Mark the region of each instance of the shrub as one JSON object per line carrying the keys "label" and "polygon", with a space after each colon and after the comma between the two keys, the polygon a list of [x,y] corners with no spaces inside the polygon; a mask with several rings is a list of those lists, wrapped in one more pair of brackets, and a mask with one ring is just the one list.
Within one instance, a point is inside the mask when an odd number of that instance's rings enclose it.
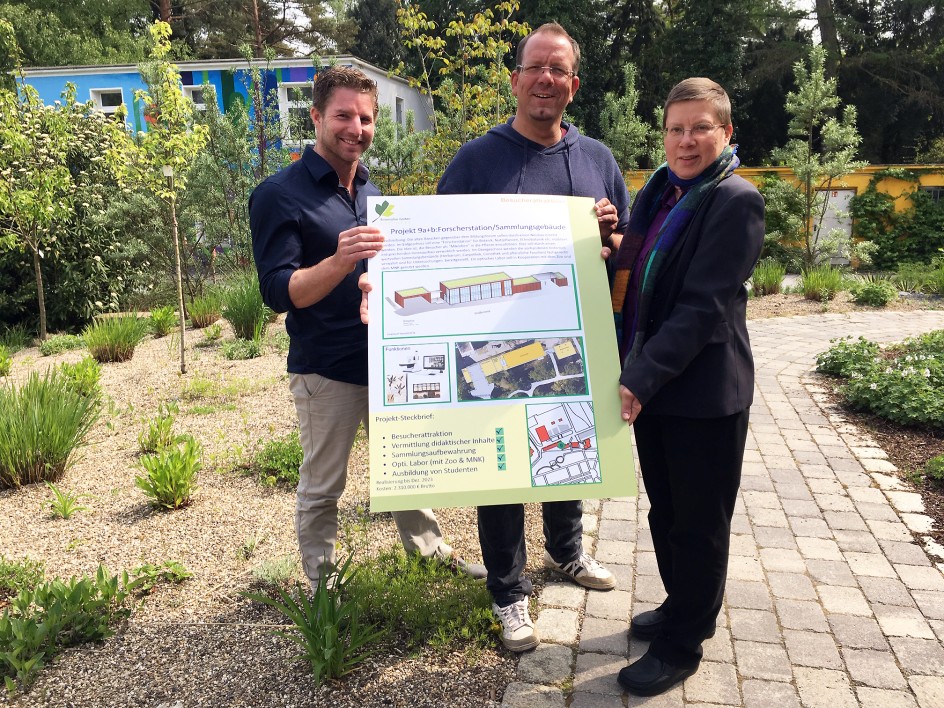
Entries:
{"label": "shrub", "polygon": [[215,323],[206,327],[203,331],[204,339],[198,346],[210,346],[222,338],[222,327],[219,323]]}
{"label": "shrub", "polygon": [[76,392],[85,397],[93,397],[99,395],[99,382],[101,371],[100,365],[91,357],[87,356],[75,364],[64,362],[59,367],[61,373],[65,380],[71,384]]}
{"label": "shrub", "polygon": [[87,327],[82,334],[86,345],[94,359],[101,363],[127,361],[132,357],[135,349],[147,334],[147,321],[133,314],[111,317],[99,318]]}
{"label": "shrub", "polygon": [[939,455],[930,459],[925,466],[925,473],[928,479],[934,484],[939,487],[944,487],[944,455]]}
{"label": "shrub", "polygon": [[238,338],[232,341],[222,343],[222,355],[228,360],[246,360],[262,356],[263,352],[263,343],[261,338],[245,339]]}
{"label": "shrub", "polygon": [[44,564],[40,561],[33,561],[28,558],[24,558],[19,561],[11,561],[0,553],[0,600],[6,600],[17,595],[23,590],[30,590],[44,580]]}
{"label": "shrub", "polygon": [[175,308],[171,306],[164,306],[151,311],[148,321],[149,328],[155,338],[161,338],[166,336],[177,327],[178,323],[177,313]]}
{"label": "shrub", "polygon": [[221,311],[221,300],[218,294],[207,294],[202,297],[194,298],[189,305],[187,309],[191,322],[194,328],[201,329],[209,326],[216,322],[220,317]]}
{"label": "shrub", "polygon": [[0,344],[0,376],[4,377],[8,375],[12,368],[12,357],[9,351],[5,345]]}
{"label": "shrub", "polygon": [[253,576],[259,581],[266,585],[277,587],[281,586],[288,582],[295,574],[297,567],[297,561],[295,556],[291,555],[285,555],[277,558],[264,560],[258,565],[252,569]]}
{"label": "shrub", "polygon": [[65,351],[79,348],[84,346],[83,338],[77,335],[65,334],[53,335],[40,343],[39,347],[40,353],[44,356],[56,355]]}
{"label": "shrub", "polygon": [[806,269],[801,272],[800,288],[806,300],[823,302],[831,300],[835,297],[836,293],[843,289],[844,278],[842,272],[837,269],[827,265],[821,265]]}
{"label": "shrub", "polygon": [[346,597],[348,586],[354,574],[350,556],[336,571],[322,576],[310,601],[306,589],[297,586],[293,595],[280,588],[276,589],[279,599],[275,600],[263,594],[247,593],[248,598],[275,608],[293,623],[291,630],[275,633],[297,643],[302,649],[301,657],[309,663],[315,685],[319,686],[327,680],[343,677],[378,650],[369,646],[383,636],[385,631],[363,621],[362,607],[366,598]]}
{"label": "shrub", "polygon": [[68,520],[71,516],[80,511],[88,510],[88,508],[79,504],[79,499],[91,496],[87,494],[77,494],[67,490],[61,490],[51,483],[47,481],[46,486],[52,491],[54,496],[52,500],[46,503],[50,510],[53,517]]}
{"label": "shrub", "polygon": [[31,345],[32,336],[23,323],[10,326],[5,326],[0,333],[0,345],[4,346],[12,354]]}
{"label": "shrub", "polygon": [[265,334],[265,330],[272,312],[263,302],[257,279],[254,275],[250,277],[243,277],[224,291],[222,297],[222,316],[232,327],[236,337],[242,339],[252,339]]}
{"label": "shrub", "polygon": [[177,403],[172,401],[159,404],[157,415],[146,422],[146,427],[138,434],[138,446],[141,453],[156,453],[171,446],[179,440],[172,430],[176,414],[180,411]]}
{"label": "shrub", "polygon": [[830,341],[835,343],[828,350],[816,356],[817,371],[821,373],[848,378],[855,371],[862,371],[875,365],[880,351],[878,345],[860,336],[856,341],[849,337]]}
{"label": "shrub", "polygon": [[20,388],[9,386],[0,388],[0,489],[43,481],[58,481],[66,470],[73,451],[80,445],[99,414],[98,397],[78,394],[73,383],[55,369],[41,376],[34,371]]}
{"label": "shrub", "polygon": [[867,279],[869,280],[859,281],[853,284],[850,289],[853,301],[859,304],[874,307],[883,307],[897,297],[898,292],[894,285],[889,281],[885,279]]}
{"label": "shrub", "polygon": [[783,280],[786,273],[786,268],[781,264],[773,260],[765,259],[759,262],[756,267],[752,276],[752,292],[756,295],[760,296],[780,293]]}
{"label": "shrub", "polygon": [[283,439],[269,441],[258,452],[253,460],[252,469],[262,483],[271,486],[278,484],[283,484],[295,487],[299,481],[299,469],[303,459],[303,452],[299,438],[299,434],[297,429]]}
{"label": "shrub", "polygon": [[182,444],[175,447],[166,448],[155,454],[143,456],[138,462],[147,475],[135,477],[135,485],[143,491],[154,506],[170,509],[177,509],[189,504],[195,489],[195,480],[201,465],[202,448],[198,442],[191,437],[186,437]]}

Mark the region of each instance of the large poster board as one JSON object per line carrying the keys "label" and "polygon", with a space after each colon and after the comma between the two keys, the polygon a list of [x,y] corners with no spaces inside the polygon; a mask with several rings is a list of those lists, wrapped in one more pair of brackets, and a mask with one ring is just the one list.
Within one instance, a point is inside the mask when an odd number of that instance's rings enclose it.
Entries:
{"label": "large poster board", "polygon": [[384,231],[386,245],[368,266],[373,290],[369,296],[370,436],[370,490],[372,511],[628,496],[636,493],[629,429],[620,418],[618,387],[619,365],[606,276],[593,204],[590,198],[531,195],[446,195],[415,197],[376,197],[368,199],[368,221]]}

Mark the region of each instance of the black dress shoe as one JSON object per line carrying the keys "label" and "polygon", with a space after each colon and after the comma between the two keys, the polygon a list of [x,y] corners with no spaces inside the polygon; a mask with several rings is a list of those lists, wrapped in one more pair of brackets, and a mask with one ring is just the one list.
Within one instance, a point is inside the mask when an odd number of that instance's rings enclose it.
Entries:
{"label": "black dress shoe", "polygon": [[[664,612],[659,609],[643,612],[632,618],[630,628],[632,637],[639,639],[651,641],[660,633],[667,618]],[[713,626],[708,636],[709,639],[715,635],[715,628]]]}
{"label": "black dress shoe", "polygon": [[653,696],[663,693],[679,682],[683,681],[697,671],[698,665],[686,668],[671,665],[653,656],[650,652],[646,652],[641,658],[632,664],[620,670],[617,679],[621,687],[632,694],[640,696]]}

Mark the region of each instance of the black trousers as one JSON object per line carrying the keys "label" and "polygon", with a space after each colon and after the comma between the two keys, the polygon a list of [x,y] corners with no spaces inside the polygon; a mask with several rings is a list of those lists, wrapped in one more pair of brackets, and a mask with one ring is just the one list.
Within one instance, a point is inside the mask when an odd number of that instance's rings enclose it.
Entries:
{"label": "black trousers", "polygon": [[658,658],[677,666],[690,667],[698,664],[702,655],[701,643],[713,629],[722,605],[729,552],[730,526],[740,480],[749,416],[749,408],[734,415],[718,418],[699,419],[674,416],[642,415],[633,423],[642,475],[651,506],[648,516],[660,575],[668,597],[661,607],[667,618],[663,632],[651,642],[650,651]]}
{"label": "black trousers", "polygon": [[[488,572],[486,585],[498,605],[503,607],[530,595],[533,589],[531,581],[524,575],[527,560],[524,522],[526,513],[522,503],[478,507],[478,529],[483,561]],[[577,558],[582,551],[582,502],[578,501],[544,502],[542,508],[545,548],[557,563],[567,563]]]}

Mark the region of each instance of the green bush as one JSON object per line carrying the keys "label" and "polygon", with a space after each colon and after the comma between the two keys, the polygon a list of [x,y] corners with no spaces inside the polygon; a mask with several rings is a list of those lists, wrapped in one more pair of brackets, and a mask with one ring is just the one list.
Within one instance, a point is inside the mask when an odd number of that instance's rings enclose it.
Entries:
{"label": "green bush", "polygon": [[99,397],[82,395],[76,391],[74,384],[57,370],[51,370],[41,376],[33,371],[20,388],[9,385],[0,388],[0,488],[18,487],[22,485],[44,481],[58,481],[66,470],[72,453],[82,442],[99,415]]}
{"label": "green bush", "polygon": [[853,372],[865,370],[875,365],[880,353],[878,345],[860,336],[856,341],[849,337],[830,341],[835,343],[828,350],[816,356],[817,371],[821,373],[848,378]]}
{"label": "green bush", "polygon": [[56,355],[65,351],[80,348],[85,345],[83,339],[79,335],[63,334],[58,335],[52,335],[40,343],[39,348],[40,353],[44,356]]}
{"label": "green bush", "polygon": [[292,622],[293,628],[275,633],[297,643],[302,649],[301,657],[309,663],[315,685],[319,686],[327,680],[343,677],[372,655],[378,651],[377,647],[370,648],[385,634],[385,630],[363,621],[363,607],[368,598],[348,591],[348,587],[356,573],[351,568],[351,559],[349,558],[334,572],[322,576],[310,600],[306,588],[296,587],[294,595],[277,587],[278,600],[256,593],[245,593],[248,598],[275,608]]}
{"label": "green bush", "polygon": [[161,338],[166,336],[172,332],[179,324],[176,310],[173,306],[164,306],[151,311],[148,320],[148,324],[152,333],[155,338]]}
{"label": "green bush", "polygon": [[194,328],[201,329],[209,326],[216,322],[220,317],[221,311],[221,300],[219,295],[211,293],[193,299],[187,309],[192,324]]}
{"label": "green bush", "polygon": [[257,278],[254,274],[250,277],[242,277],[230,286],[223,292],[221,313],[223,318],[230,323],[237,338],[250,340],[264,335],[269,319],[273,313],[263,302]]}
{"label": "green bush", "polygon": [[63,362],[59,368],[62,375],[66,381],[70,382],[76,392],[85,397],[96,396],[100,392],[99,384],[101,368],[98,362],[91,357],[87,356],[75,364]]}
{"label": "green bush", "polygon": [[12,368],[12,357],[9,351],[5,345],[0,344],[0,377],[8,376]]}
{"label": "green bush", "polygon": [[178,441],[178,437],[173,433],[173,426],[176,414],[180,411],[176,402],[171,401],[159,404],[157,415],[146,421],[145,428],[138,434],[138,448],[141,453],[155,453],[170,447]]}
{"label": "green bush", "polygon": [[146,336],[148,327],[147,320],[139,318],[136,314],[97,318],[94,322],[87,326],[83,333],[83,339],[92,356],[100,363],[128,361],[133,355],[135,349]]}
{"label": "green bush", "polygon": [[925,473],[928,479],[935,485],[939,487],[944,487],[944,455],[939,455],[930,459],[925,466]]}
{"label": "green bush", "polygon": [[293,487],[297,486],[299,479],[299,471],[303,458],[303,452],[299,438],[299,434],[296,430],[283,439],[269,441],[258,452],[253,459],[252,470],[262,483],[271,486],[278,484],[283,484]]}
{"label": "green bush", "polygon": [[8,600],[12,597],[17,596],[23,590],[30,590],[39,583],[43,582],[45,576],[44,565],[41,561],[33,561],[28,558],[24,558],[19,561],[13,561],[0,554],[0,600]]}
{"label": "green bush", "polygon": [[841,271],[828,265],[821,265],[802,270],[799,287],[806,300],[823,302],[832,300],[839,291],[843,289],[844,279]]}
{"label": "green bush", "polygon": [[201,465],[202,449],[199,443],[191,437],[186,437],[182,443],[174,447],[166,448],[155,454],[143,456],[138,462],[147,475],[135,476],[135,485],[142,490],[154,506],[169,509],[177,509],[189,504],[196,489],[195,484],[196,477]]}
{"label": "green bush", "polygon": [[243,339],[238,338],[232,341],[223,342],[221,346],[223,356],[228,360],[246,360],[260,357],[263,353],[263,343],[261,338]]}
{"label": "green bush", "polygon": [[[902,263],[927,263],[939,253],[944,244],[944,202],[935,202],[932,195],[917,186],[917,175],[897,174],[898,178],[913,181],[916,187],[910,194],[911,208],[903,212],[895,212],[893,198],[876,190],[873,183],[861,194],[851,199],[850,210],[853,219],[855,236],[873,241],[878,247],[873,259],[874,266],[891,271]],[[877,173],[872,182],[883,178],[884,174]]]}
{"label": "green bush", "polygon": [[874,307],[884,307],[891,301],[897,297],[898,292],[894,285],[888,280],[875,278],[856,282],[850,288],[850,292],[855,303]]}
{"label": "green bush", "polygon": [[775,261],[768,259],[764,259],[757,264],[751,278],[752,284],[752,292],[756,295],[760,296],[780,293],[783,280],[786,273],[786,268],[781,264]]}

